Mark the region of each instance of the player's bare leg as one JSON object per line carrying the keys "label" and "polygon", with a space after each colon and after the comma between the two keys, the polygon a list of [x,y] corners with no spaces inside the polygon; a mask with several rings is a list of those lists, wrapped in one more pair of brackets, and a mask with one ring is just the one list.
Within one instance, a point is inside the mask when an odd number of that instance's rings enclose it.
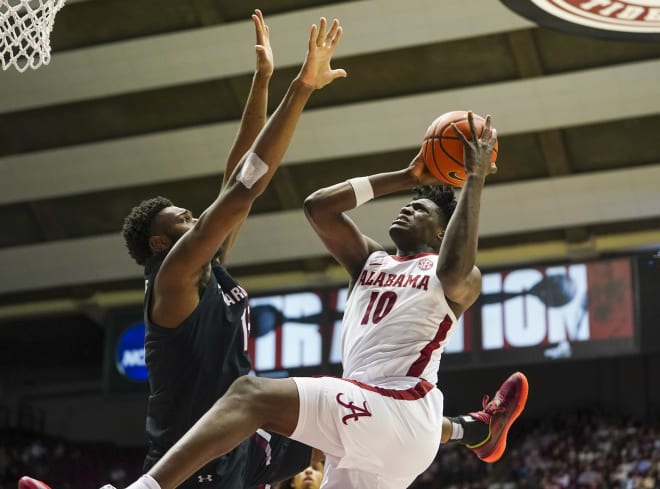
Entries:
{"label": "player's bare leg", "polygon": [[299,406],[298,390],[293,379],[270,379],[245,376],[236,380],[227,392],[161,459],[147,474],[160,484],[161,489],[173,489],[204,465],[215,458],[228,452],[258,429],[262,428],[288,436],[293,432],[298,422]]}

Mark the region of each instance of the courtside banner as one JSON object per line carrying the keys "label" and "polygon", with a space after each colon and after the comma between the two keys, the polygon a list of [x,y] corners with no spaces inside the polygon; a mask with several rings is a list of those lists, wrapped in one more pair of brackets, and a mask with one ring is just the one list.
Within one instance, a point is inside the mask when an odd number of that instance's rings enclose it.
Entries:
{"label": "courtside banner", "polygon": [[642,41],[660,41],[660,0],[636,0],[632,1],[622,0],[501,0],[504,5],[518,14],[542,26],[578,35],[617,40]]}
{"label": "courtside banner", "polygon": [[483,274],[482,294],[475,306],[480,309],[482,353],[506,350],[528,351],[524,356],[530,361],[611,356],[635,352],[639,349],[635,337],[634,290],[630,257],[544,267],[533,267]]}

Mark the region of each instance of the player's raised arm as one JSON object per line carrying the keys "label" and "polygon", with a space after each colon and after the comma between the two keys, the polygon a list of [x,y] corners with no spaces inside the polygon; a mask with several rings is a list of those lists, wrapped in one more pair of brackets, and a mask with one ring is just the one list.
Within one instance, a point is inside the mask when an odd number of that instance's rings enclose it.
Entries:
{"label": "player's raised arm", "polygon": [[410,189],[417,185],[438,184],[437,180],[426,170],[419,153],[406,169],[354,178],[316,191],[306,198],[304,205],[305,213],[310,223],[330,253],[347,271],[353,279],[360,273],[366,259],[372,252],[383,249],[382,245],[362,234],[357,226],[345,212],[361,205],[374,198]]}
{"label": "player's raised arm", "polygon": [[152,320],[159,324],[178,324],[193,311],[199,302],[198,285],[204,271],[232,230],[245,219],[255,199],[262,194],[280,163],[289,144],[300,116],[307,101],[314,90],[324,87],[335,79],[346,75],[345,70],[335,70],[330,67],[331,58],[341,38],[341,28],[337,19],[328,27],[326,19],[321,19],[319,26],[314,25],[311,30],[306,58],[299,73],[293,81],[279,106],[257,137],[249,152],[243,157],[232,173],[226,185],[216,199],[201,215],[191,228],[176,243],[166,257],[156,279],[154,300],[151,309]]}
{"label": "player's raised arm", "polygon": [[477,134],[472,111],[467,113],[471,134],[470,140],[452,123],[452,128],[464,145],[464,162],[466,173],[466,179],[453,215],[449,222],[440,247],[437,274],[442,283],[446,297],[456,305],[455,313],[460,314],[477,299],[481,288],[481,274],[476,265],[478,238],[478,229],[482,192],[486,177],[496,169],[491,162],[491,157],[497,137],[494,130],[491,132],[491,117],[487,115],[484,129],[480,138]]}
{"label": "player's raised arm", "polygon": [[[266,122],[267,116],[268,90],[270,81],[274,70],[274,60],[270,40],[270,31],[268,26],[265,22],[261,11],[257,8],[252,16],[255,27],[256,39],[256,66],[250,90],[242,116],[238,131],[227,158],[222,187],[226,186],[232,173],[242,157],[250,148]],[[223,244],[220,260],[224,262],[238,235],[244,220],[234,228]]]}
{"label": "player's raised arm", "polygon": [[256,65],[249,94],[245,105],[237,134],[227,157],[223,183],[224,187],[243,155],[247,152],[254,142],[257,136],[266,123],[267,115],[268,88],[274,69],[274,62],[273,53],[270,42],[270,31],[261,11],[257,9],[252,16],[255,27],[256,39]]}

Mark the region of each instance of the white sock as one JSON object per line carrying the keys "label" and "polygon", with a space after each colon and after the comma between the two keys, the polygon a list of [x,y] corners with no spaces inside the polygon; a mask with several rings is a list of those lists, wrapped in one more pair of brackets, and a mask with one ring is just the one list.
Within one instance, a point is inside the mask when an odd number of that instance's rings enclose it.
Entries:
{"label": "white sock", "polygon": [[127,487],[126,489],[161,489],[159,484],[154,478],[147,474],[145,474],[136,481]]}
{"label": "white sock", "polygon": [[464,430],[463,426],[459,423],[453,422],[452,420],[452,433],[450,438],[451,440],[462,439],[464,435]]}

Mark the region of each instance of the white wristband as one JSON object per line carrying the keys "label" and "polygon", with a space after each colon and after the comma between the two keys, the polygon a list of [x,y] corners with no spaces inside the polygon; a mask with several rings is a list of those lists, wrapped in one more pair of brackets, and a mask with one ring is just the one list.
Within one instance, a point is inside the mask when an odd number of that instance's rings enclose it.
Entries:
{"label": "white wristband", "polygon": [[356,203],[356,207],[360,206],[366,202],[374,198],[373,188],[368,177],[359,177],[355,178],[352,178],[346,181],[352,186],[355,195]]}

